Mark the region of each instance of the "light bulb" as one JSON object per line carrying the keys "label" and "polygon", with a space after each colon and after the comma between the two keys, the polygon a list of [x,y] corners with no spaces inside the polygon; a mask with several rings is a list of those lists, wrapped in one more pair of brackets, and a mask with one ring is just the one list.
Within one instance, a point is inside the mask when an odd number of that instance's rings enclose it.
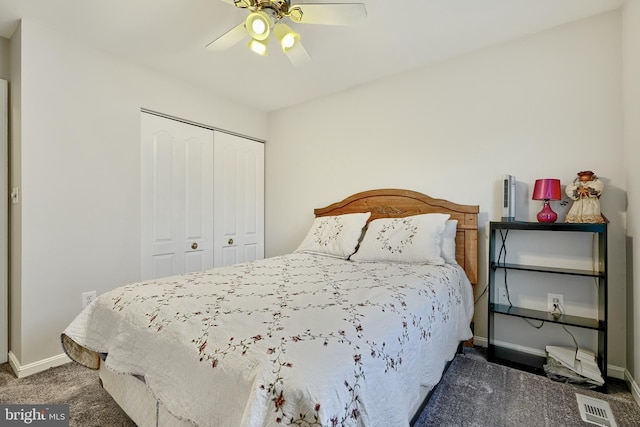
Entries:
{"label": "light bulb", "polygon": [[266,56],[267,54],[267,44],[266,42],[253,39],[251,39],[248,45],[249,48],[254,52],[262,56]]}
{"label": "light bulb", "polygon": [[264,21],[256,19],[252,23],[252,27],[253,31],[257,34],[264,34],[266,27]]}
{"label": "light bulb", "polygon": [[294,36],[291,34],[287,34],[283,39],[281,43],[282,43],[282,47],[285,49],[289,49],[289,48],[293,47],[296,41]]}
{"label": "light bulb", "polygon": [[282,48],[285,52],[292,48],[299,42],[300,36],[284,23],[280,23],[275,26],[274,32],[276,36],[279,41]]}
{"label": "light bulb", "polygon": [[260,40],[264,40],[268,38],[270,31],[270,16],[266,12],[262,11],[259,11],[249,14],[245,22],[245,26],[249,34],[253,39]]}

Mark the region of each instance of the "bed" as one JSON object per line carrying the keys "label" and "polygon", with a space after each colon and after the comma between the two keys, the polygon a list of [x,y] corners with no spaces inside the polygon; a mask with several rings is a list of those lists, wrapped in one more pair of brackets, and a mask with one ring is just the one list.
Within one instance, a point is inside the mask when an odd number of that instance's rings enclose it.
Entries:
{"label": "bed", "polygon": [[315,211],[315,221],[301,245],[291,254],[184,275],[130,284],[101,295],[80,314],[61,335],[63,349],[74,361],[100,371],[101,384],[139,426],[280,426],[409,426],[461,343],[471,338],[470,325],[473,313],[473,287],[477,281],[477,206],[461,205],[408,190],[382,189],[362,192]]}

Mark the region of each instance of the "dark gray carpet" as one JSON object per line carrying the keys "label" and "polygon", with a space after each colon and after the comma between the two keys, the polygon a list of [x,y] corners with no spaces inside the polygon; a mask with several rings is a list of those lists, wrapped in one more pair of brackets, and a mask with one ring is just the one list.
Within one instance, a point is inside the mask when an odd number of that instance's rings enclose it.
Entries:
{"label": "dark gray carpet", "polygon": [[577,388],[570,385],[552,381],[546,377],[487,362],[482,352],[474,349],[465,349],[465,354],[456,356],[418,420],[416,426],[434,426],[503,427],[520,426],[535,427],[539,426],[552,427],[595,426],[581,420],[575,394],[578,393],[604,400],[610,404],[617,426],[640,426],[640,409],[623,382],[612,378],[606,394]]}
{"label": "dark gray carpet", "polygon": [[[456,357],[416,423],[416,427],[435,426],[474,426],[483,427],[540,426],[551,427],[594,426],[581,421],[575,397],[576,392],[608,401],[611,406],[618,426],[640,426],[640,409],[622,382],[614,380],[607,394],[577,389],[569,385],[554,382],[544,377],[486,362],[481,352],[467,348],[464,354]],[[0,365],[0,403],[56,404],[65,403],[70,404],[70,426],[86,427],[101,426],[133,426],[134,424],[99,385],[97,372],[72,363],[21,379],[15,379],[8,364]]]}
{"label": "dark gray carpet", "polygon": [[15,378],[9,364],[0,364],[0,403],[31,404],[69,404],[70,427],[136,427],[134,423],[127,416],[100,385],[97,371],[89,369],[75,363],[71,363],[20,379]]}

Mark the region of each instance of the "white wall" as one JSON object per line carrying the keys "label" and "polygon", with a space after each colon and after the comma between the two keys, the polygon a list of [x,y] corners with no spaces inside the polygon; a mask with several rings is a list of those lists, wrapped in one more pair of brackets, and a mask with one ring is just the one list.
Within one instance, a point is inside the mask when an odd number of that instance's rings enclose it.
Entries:
{"label": "white wall", "polygon": [[[627,368],[637,383],[640,379],[640,270],[640,211],[640,186],[638,186],[638,172],[640,168],[640,28],[640,0],[628,0],[623,7],[623,51],[624,59],[623,63],[624,99],[624,133],[628,194],[627,237],[627,287]],[[640,403],[640,391],[636,388],[634,392],[637,399]]]}
{"label": "white wall", "polygon": [[[266,154],[266,225],[267,257],[292,251],[303,238],[313,219],[313,208],[324,206],[359,191],[388,187],[407,188],[460,203],[480,205],[480,280],[478,294],[486,285],[487,221],[500,219],[500,178],[505,172],[517,176],[520,192],[517,216],[518,220],[534,220],[540,204],[529,200],[533,182],[538,178],[557,177],[565,184],[573,180],[579,170],[592,169],[607,185],[602,198],[603,211],[611,222],[609,244],[610,257],[609,364],[625,367],[625,263],[624,259],[625,175],[623,171],[621,19],[619,10],[449,60],[319,100],[269,114],[269,143]],[[476,307],[476,335],[486,336],[486,297]],[[513,336],[538,334],[536,346],[544,344],[547,332],[538,332],[523,324],[513,329]],[[571,343],[570,337],[553,331],[554,337]]]}
{"label": "white wall", "polygon": [[16,146],[15,171],[11,184],[21,186],[21,205],[14,206],[16,246],[12,247],[15,269],[11,283],[17,306],[12,308],[12,332],[10,348],[22,366],[62,353],[58,336],[80,310],[82,292],[96,290],[99,294],[119,285],[140,279],[140,107],[264,139],[267,132],[267,115],[254,109],[234,104],[207,91],[130,64],[115,57],[92,49],[29,21],[23,21],[15,44],[20,50],[20,76],[12,82],[19,83],[21,102],[19,117],[13,117],[22,132],[11,141]]}

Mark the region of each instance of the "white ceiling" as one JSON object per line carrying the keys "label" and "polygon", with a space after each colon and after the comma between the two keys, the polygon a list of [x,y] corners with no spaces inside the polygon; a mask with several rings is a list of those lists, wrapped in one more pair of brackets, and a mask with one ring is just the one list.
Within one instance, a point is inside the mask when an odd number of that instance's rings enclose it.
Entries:
{"label": "white ceiling", "polygon": [[250,51],[243,42],[222,53],[205,49],[205,45],[244,19],[248,13],[220,0],[0,0],[0,36],[10,38],[20,18],[41,24],[100,49],[180,78],[199,86],[206,86],[228,98],[264,111],[270,111],[326,95],[453,56],[617,8],[626,0],[295,0],[291,3],[361,2],[366,4],[368,15],[366,24],[349,27],[292,24],[312,57],[312,63],[299,67],[294,67],[272,41],[269,56],[261,58]]}

